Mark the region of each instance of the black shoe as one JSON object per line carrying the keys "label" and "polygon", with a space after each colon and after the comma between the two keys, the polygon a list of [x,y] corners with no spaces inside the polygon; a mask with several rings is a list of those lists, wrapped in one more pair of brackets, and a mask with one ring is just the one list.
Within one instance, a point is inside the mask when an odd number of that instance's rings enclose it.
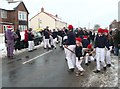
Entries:
{"label": "black shoe", "polygon": [[74,68],[70,69],[69,68],[68,72],[74,72]]}
{"label": "black shoe", "polygon": [[60,48],[63,48],[63,46],[60,46]]}
{"label": "black shoe", "polygon": [[43,48],[46,49],[48,48]]}
{"label": "black shoe", "polygon": [[98,70],[96,70],[92,72],[96,73],[99,73],[101,71]]}
{"label": "black shoe", "polygon": [[32,52],[34,50],[30,50],[27,52]]}
{"label": "black shoe", "polygon": [[65,60],[67,61],[66,57]]}
{"label": "black shoe", "polygon": [[37,50],[37,48],[36,48],[32,50]]}
{"label": "black shoe", "polygon": [[54,48],[53,44],[52,46],[51,44],[51,48]]}
{"label": "black shoe", "polygon": [[25,56],[26,59],[30,58],[28,57],[30,56]]}
{"label": "black shoe", "polygon": [[14,56],[10,57],[10,59],[15,59],[17,57],[12,57]]}
{"label": "black shoe", "polygon": [[103,70],[106,71],[108,69],[105,67],[103,67]]}
{"label": "black shoe", "polygon": [[111,67],[111,64],[107,64],[107,67]]}
{"label": "black shoe", "polygon": [[7,56],[7,58],[10,58],[10,56]]}
{"label": "black shoe", "polygon": [[96,59],[93,60],[96,61]]}
{"label": "black shoe", "polygon": [[88,61],[88,63],[91,63],[91,61]]}
{"label": "black shoe", "polygon": [[85,63],[86,66],[88,66],[88,63]]}
{"label": "black shoe", "polygon": [[53,48],[48,48],[50,50]]}

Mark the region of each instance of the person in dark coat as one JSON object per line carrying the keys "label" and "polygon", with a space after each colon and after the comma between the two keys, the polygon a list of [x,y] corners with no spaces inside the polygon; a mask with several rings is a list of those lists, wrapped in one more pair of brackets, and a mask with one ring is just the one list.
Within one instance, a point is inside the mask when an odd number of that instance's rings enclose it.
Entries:
{"label": "person in dark coat", "polygon": [[105,57],[106,63],[108,67],[111,67],[111,58],[110,54],[111,56],[110,52],[112,49],[112,45],[110,43],[110,38],[109,31],[106,29],[104,29],[104,35],[106,36],[107,40],[107,45],[109,46],[110,50],[107,50],[106,48],[105,53]]}
{"label": "person in dark coat", "polygon": [[57,36],[57,30],[56,32],[54,28],[52,33],[53,41],[53,45],[56,50],[56,48]]}
{"label": "person in dark coat", "polygon": [[115,53],[116,57],[117,56],[119,55],[120,43],[120,29],[115,29],[115,33],[113,37],[114,41]]}
{"label": "person in dark coat", "polygon": [[81,65],[83,60],[81,59],[83,59],[82,52],[82,39],[80,38],[76,38],[76,45],[75,49],[76,59],[76,65],[77,69],[76,76],[83,75],[84,70]]}
{"label": "person in dark coat", "polygon": [[24,48],[28,48],[28,30],[25,30],[24,39]]}
{"label": "person in dark coat", "polygon": [[16,49],[21,50],[21,38],[20,31],[21,30],[17,29],[16,33],[18,37],[18,38],[15,39],[15,50],[18,50]]}
{"label": "person in dark coat", "polygon": [[83,50],[85,50],[90,43],[88,39],[88,36],[83,36],[82,44],[83,46]]}
{"label": "person in dark coat", "polygon": [[[105,48],[107,48],[107,50],[110,50],[109,46],[107,44],[107,39],[105,35],[103,33],[103,29],[101,28],[98,29],[98,34],[95,39],[95,43],[94,47],[96,50],[96,60],[97,68],[95,69],[98,69],[93,72],[98,73],[99,73],[101,69],[101,65],[100,64],[102,64],[103,70],[106,71],[106,67],[105,58]],[[101,60],[101,63],[100,62]]]}
{"label": "person in dark coat", "polygon": [[[75,33],[73,32],[73,26],[71,25],[68,26],[69,32],[67,33],[67,40],[64,47],[66,48],[66,59],[67,59],[67,64],[68,64],[69,69],[68,72],[74,72],[74,69],[75,69],[75,54],[73,52],[75,52],[76,43],[75,42],[77,41],[75,40]],[[73,52],[70,52],[73,51]],[[71,50],[71,51],[70,51]]]}
{"label": "person in dark coat", "polygon": [[44,49],[47,49],[48,46],[48,49],[51,49],[50,40],[50,33],[48,25],[44,30]]}
{"label": "person in dark coat", "polygon": [[28,48],[28,52],[32,52],[35,48],[33,47],[35,46],[34,43],[34,34],[32,32],[32,28],[29,28],[28,35],[28,44],[29,44]]}
{"label": "person in dark coat", "polygon": [[63,46],[62,42],[63,40],[64,33],[63,29],[59,30],[61,29],[58,29],[58,37],[60,44],[60,48],[64,47]]}

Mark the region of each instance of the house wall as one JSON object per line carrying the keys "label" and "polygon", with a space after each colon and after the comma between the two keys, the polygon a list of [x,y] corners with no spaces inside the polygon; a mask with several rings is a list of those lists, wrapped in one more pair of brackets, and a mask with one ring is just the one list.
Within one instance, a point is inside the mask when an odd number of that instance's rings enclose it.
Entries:
{"label": "house wall", "polygon": [[[15,30],[16,32],[17,28],[19,28],[19,24],[18,15],[18,11],[22,11],[27,12],[27,11],[24,6],[23,3],[20,3],[18,7],[15,11],[15,14],[14,25]],[[27,30],[28,28],[28,12],[27,15],[27,21],[25,21],[27,24]],[[23,23],[23,25],[24,25],[24,24]]]}
{"label": "house wall", "polygon": [[43,12],[41,12],[41,13],[30,20],[30,27],[34,29],[40,28],[39,27],[39,23],[38,25],[39,22],[37,21],[41,20],[40,27],[41,28],[46,28],[44,27],[49,26],[50,29],[54,29],[55,27],[55,20]]}
{"label": "house wall", "polygon": [[120,0],[118,3],[118,21],[120,21]]}
{"label": "house wall", "polygon": [[59,21],[56,20],[56,26],[54,27],[61,29],[64,27],[68,26],[67,25],[66,23]]}
{"label": "house wall", "polygon": [[[27,26],[27,30],[28,28],[28,13],[22,2],[21,2],[15,10],[6,10],[7,12],[7,18],[0,18],[0,22],[5,22],[12,23],[13,28],[14,26],[14,31],[18,30],[16,29],[19,28],[19,24],[18,15],[18,11],[22,11],[27,12],[27,22],[26,20]],[[4,24],[0,24],[1,25],[0,28],[0,33],[3,33],[3,26],[6,25],[12,25],[10,24],[6,24],[8,23]]]}
{"label": "house wall", "polygon": [[[1,22],[0,27],[0,33],[3,33],[4,31],[4,26],[7,25],[13,25],[8,23],[12,23],[12,18],[14,18],[14,11],[10,11],[4,10],[7,11],[7,18],[1,18],[1,15],[0,17],[0,24]],[[2,24],[4,23],[2,22],[8,22],[6,23]],[[1,11],[0,13],[1,14]]]}

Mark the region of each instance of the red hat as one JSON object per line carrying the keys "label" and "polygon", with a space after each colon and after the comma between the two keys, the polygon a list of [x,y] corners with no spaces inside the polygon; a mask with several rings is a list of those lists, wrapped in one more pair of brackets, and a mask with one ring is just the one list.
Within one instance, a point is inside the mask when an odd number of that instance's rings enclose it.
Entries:
{"label": "red hat", "polygon": [[82,39],[80,38],[76,38],[76,41],[82,42]]}
{"label": "red hat", "polygon": [[104,31],[104,33],[108,33],[108,30],[104,29],[103,33]]}
{"label": "red hat", "polygon": [[90,49],[92,48],[92,45],[90,44],[86,47]]}
{"label": "red hat", "polygon": [[103,33],[103,29],[101,28],[99,28],[98,31],[98,33]]}
{"label": "red hat", "polygon": [[74,26],[70,25],[69,24],[68,29],[73,29],[73,27]]}
{"label": "red hat", "polygon": [[8,25],[7,28],[8,29],[12,29],[12,26]]}
{"label": "red hat", "polygon": [[87,39],[89,37],[87,36],[82,37]]}

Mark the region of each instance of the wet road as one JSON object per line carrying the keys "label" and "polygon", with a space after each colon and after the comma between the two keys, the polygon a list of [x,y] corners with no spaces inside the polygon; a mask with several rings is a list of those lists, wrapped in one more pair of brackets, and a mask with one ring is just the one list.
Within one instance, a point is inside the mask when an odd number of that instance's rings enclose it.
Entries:
{"label": "wet road", "polygon": [[[85,74],[86,75],[77,77],[76,78],[75,73],[68,73],[67,70],[68,68],[65,59],[64,51],[58,47],[55,49],[49,51],[42,49],[44,48],[39,48],[36,50],[30,53],[25,51],[25,52],[18,54],[20,55],[15,55],[16,57],[17,58],[11,61],[6,58],[7,57],[3,58],[2,67],[2,87],[42,87],[91,87],[107,87],[109,86],[114,87],[118,86],[118,61],[117,57],[113,56],[112,57],[112,67],[107,69],[107,72],[103,72],[103,71],[99,74],[94,74],[93,71],[95,68],[95,62],[92,62],[88,67],[83,64],[83,68],[85,69]],[[31,59],[33,60],[29,62],[28,60],[32,60]]]}

